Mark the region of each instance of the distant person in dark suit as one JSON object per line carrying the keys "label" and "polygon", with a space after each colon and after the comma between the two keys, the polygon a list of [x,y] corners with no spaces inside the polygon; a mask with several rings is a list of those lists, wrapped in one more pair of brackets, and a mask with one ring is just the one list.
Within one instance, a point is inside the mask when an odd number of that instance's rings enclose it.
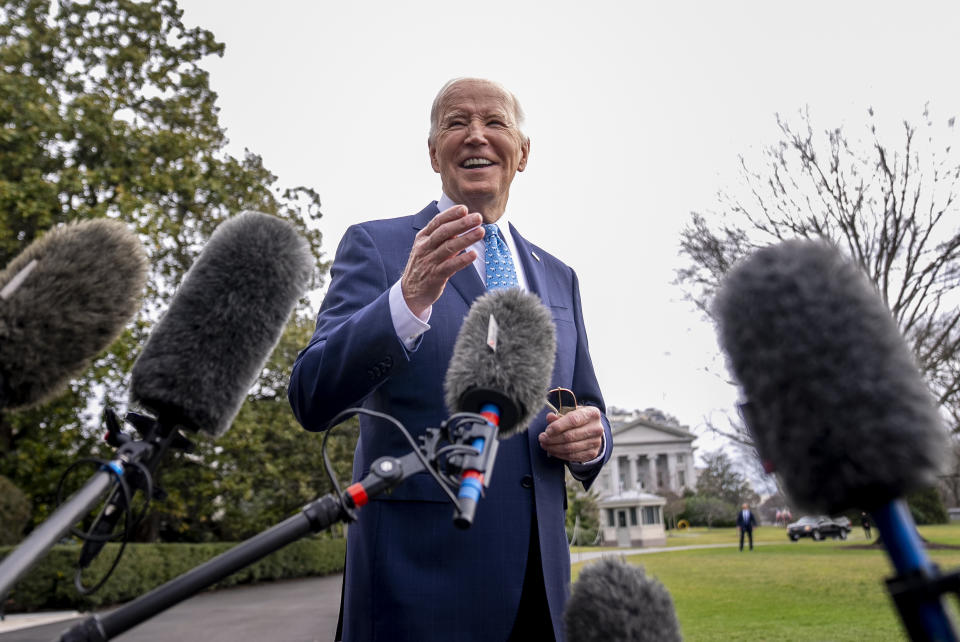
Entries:
{"label": "distant person in dark suit", "polygon": [[868,516],[865,512],[861,512],[861,524],[864,531],[865,537],[868,541],[872,539],[871,530],[871,524]]}
{"label": "distant person in dark suit", "polygon": [[738,513],[736,521],[739,533],[739,548],[742,552],[744,544],[744,535],[746,534],[749,540],[749,549],[753,550],[753,540],[752,535],[753,527],[757,525],[756,518],[750,509],[748,503],[742,503],[742,509]]}

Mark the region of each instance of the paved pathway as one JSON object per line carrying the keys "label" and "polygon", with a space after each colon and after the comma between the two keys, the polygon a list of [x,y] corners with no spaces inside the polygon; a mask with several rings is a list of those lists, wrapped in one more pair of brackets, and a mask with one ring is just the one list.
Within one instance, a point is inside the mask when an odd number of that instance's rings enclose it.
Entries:
{"label": "paved pathway", "polygon": [[[120,642],[229,642],[261,640],[272,642],[326,642],[333,639],[338,617],[341,585],[341,575],[262,583],[200,594],[152,618],[114,639]],[[30,628],[13,628],[27,616],[10,616],[0,624],[0,642],[49,642],[58,639],[60,633],[80,620],[69,613],[44,614],[57,620],[36,627],[36,613]]]}
{"label": "paved pathway", "polygon": [[[701,549],[726,548],[737,547],[738,543],[734,542],[732,543],[727,543],[662,547],[653,547],[630,549],[617,549],[594,552],[579,552],[571,553],[571,561],[574,563],[605,557],[616,556],[614,557],[677,551]],[[759,546],[765,544],[764,542],[755,542],[753,546]]]}

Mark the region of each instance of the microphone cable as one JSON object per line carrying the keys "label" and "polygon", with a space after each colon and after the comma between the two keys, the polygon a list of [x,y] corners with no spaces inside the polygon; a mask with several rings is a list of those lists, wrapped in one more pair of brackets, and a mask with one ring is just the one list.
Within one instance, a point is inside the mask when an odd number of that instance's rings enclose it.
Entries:
{"label": "microphone cable", "polygon": [[[84,457],[69,465],[59,479],[56,491],[56,506],[63,504],[65,483],[71,474],[83,466],[94,466],[99,471],[107,472],[115,478],[117,486],[104,502],[104,506],[86,531],[72,526],[69,532],[84,542],[121,542],[114,559],[105,573],[93,586],[84,585],[83,572],[93,558],[84,562],[83,556],[78,560],[74,577],[75,588],[82,595],[89,595],[100,589],[114,573],[137,526],[147,514],[155,491],[153,480],[148,468],[137,460],[126,461],[124,465],[134,469],[127,472],[136,475],[138,487],[131,489],[128,476],[115,468],[112,461],[95,457]],[[431,476],[454,506],[459,505],[451,489],[459,484],[458,472],[447,472],[446,463],[451,455],[478,455],[479,451],[472,445],[453,442],[438,449],[432,456],[439,466],[427,459],[406,427],[397,419],[385,413],[362,408],[348,408],[337,415],[331,422],[331,428],[325,432],[321,445],[321,450],[325,471],[345,514],[353,521],[357,520],[356,510],[344,501],[345,494],[338,480],[327,449],[329,439],[334,430],[352,415],[361,414],[383,420],[400,432],[423,467]],[[123,528],[115,533],[97,534],[96,530],[104,517],[106,509],[113,504],[117,492],[122,495]],[[473,413],[460,412],[449,417],[441,426],[447,439],[461,424],[487,420]],[[134,493],[142,486],[145,499],[142,507],[134,513],[133,502]]]}
{"label": "microphone cable", "polygon": [[[344,494],[338,482],[327,452],[327,446],[328,440],[333,430],[350,417],[356,414],[361,414],[384,420],[399,431],[409,444],[413,453],[455,506],[459,505],[456,497],[417,445],[415,440],[409,432],[401,422],[388,414],[363,408],[354,407],[345,409],[333,418],[330,423],[330,428],[325,431],[321,446],[321,452],[326,472],[336,495],[339,499],[344,513],[348,515],[351,521],[356,521],[357,517],[355,510],[344,501]],[[477,454],[477,450],[471,446],[453,445],[440,449],[439,453],[445,450],[458,447],[471,454]],[[469,413],[459,413],[449,418],[451,420],[462,415],[471,415],[475,419],[480,416]]]}
{"label": "microphone cable", "polygon": [[[78,560],[74,577],[75,588],[82,595],[92,594],[101,588],[111,576],[117,567],[130,540],[134,529],[142,520],[149,508],[154,490],[152,478],[148,469],[138,461],[125,462],[125,466],[134,466],[144,483],[145,502],[140,511],[134,516],[132,505],[133,495],[125,475],[116,469],[109,460],[99,458],[89,457],[77,460],[64,471],[58,482],[56,493],[56,506],[60,506],[64,500],[63,493],[64,483],[71,472],[86,464],[96,466],[98,471],[107,472],[116,478],[117,487],[104,502],[104,506],[86,532],[71,526],[70,533],[85,542],[107,542],[121,540],[121,544],[113,561],[103,577],[95,584],[89,587],[84,585],[82,575],[85,567],[82,563],[82,558]],[[101,535],[94,533],[104,516],[105,509],[111,505],[118,489],[123,495],[124,527],[120,532]]]}

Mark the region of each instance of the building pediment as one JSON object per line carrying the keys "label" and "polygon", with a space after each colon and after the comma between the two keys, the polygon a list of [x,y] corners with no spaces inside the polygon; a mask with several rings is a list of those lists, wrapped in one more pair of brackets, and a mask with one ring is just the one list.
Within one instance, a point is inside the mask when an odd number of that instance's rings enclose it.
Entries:
{"label": "building pediment", "polygon": [[667,444],[665,443],[690,444],[697,438],[684,427],[668,426],[651,422],[640,417],[611,427],[615,445],[622,445]]}

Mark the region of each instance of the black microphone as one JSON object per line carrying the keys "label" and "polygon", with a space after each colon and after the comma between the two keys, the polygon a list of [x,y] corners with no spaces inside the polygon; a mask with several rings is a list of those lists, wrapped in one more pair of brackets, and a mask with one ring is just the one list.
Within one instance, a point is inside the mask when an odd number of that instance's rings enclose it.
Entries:
{"label": "black microphone", "polygon": [[[0,275],[0,408],[13,409],[25,408],[45,402],[58,394],[70,380],[82,373],[92,359],[110,345],[137,311],[146,280],[147,264],[143,249],[137,237],[120,222],[109,219],[94,219],[64,225],[47,231],[10,262]],[[36,529],[0,563],[0,600],[33,563],[64,535],[80,515],[97,502],[113,481],[107,473],[98,475]]]}
{"label": "black microphone", "polygon": [[309,245],[288,222],[267,214],[246,211],[220,224],[183,280],[166,313],[153,330],[146,345],[132,369],[130,401],[169,422],[216,437],[226,432],[278,340],[298,298],[305,293],[314,264]]}
{"label": "black microphone", "polygon": [[143,249],[136,235],[120,222],[108,219],[95,219],[68,224],[47,231],[10,262],[0,274],[0,408],[17,409],[37,405],[57,395],[71,379],[82,373],[92,359],[111,344],[138,310],[146,279],[147,264]]}
{"label": "black microphone", "polygon": [[[525,430],[544,405],[553,369],[556,347],[555,330],[550,313],[537,296],[514,288],[492,290],[478,298],[473,304],[459,332],[444,382],[446,404],[451,411],[481,413],[495,429],[497,440],[507,438]],[[479,436],[472,444],[481,454],[477,461],[487,461],[487,470],[468,468],[463,474],[459,493],[460,505],[454,524],[464,529],[472,523],[477,501],[490,478],[497,442]]]}
{"label": "black microphone", "polygon": [[759,250],[730,271],[712,305],[719,323],[719,339],[746,398],[745,418],[761,458],[774,465],[796,505],[811,511],[833,514],[851,508],[871,509],[933,483],[947,452],[947,437],[929,391],[892,316],[868,279],[834,248],[822,242],[791,241]]}
{"label": "black microphone", "polygon": [[[859,268],[825,242],[794,240],[757,251],[732,269],[717,293],[713,307],[719,326],[719,338],[746,401],[740,408],[767,470],[775,469],[794,504],[817,513],[834,513],[853,508],[871,510],[899,573],[932,573],[935,567],[927,559],[904,501],[898,499],[913,490],[933,484],[949,450],[947,437],[931,395],[889,310]],[[931,630],[942,632],[949,624],[935,601],[929,601],[925,617]]]}
{"label": "black microphone", "polygon": [[563,615],[568,642],[670,642],[683,640],[671,596],[661,582],[646,575],[642,566],[632,566],[621,558],[605,557],[598,562],[585,566],[573,588]]}

